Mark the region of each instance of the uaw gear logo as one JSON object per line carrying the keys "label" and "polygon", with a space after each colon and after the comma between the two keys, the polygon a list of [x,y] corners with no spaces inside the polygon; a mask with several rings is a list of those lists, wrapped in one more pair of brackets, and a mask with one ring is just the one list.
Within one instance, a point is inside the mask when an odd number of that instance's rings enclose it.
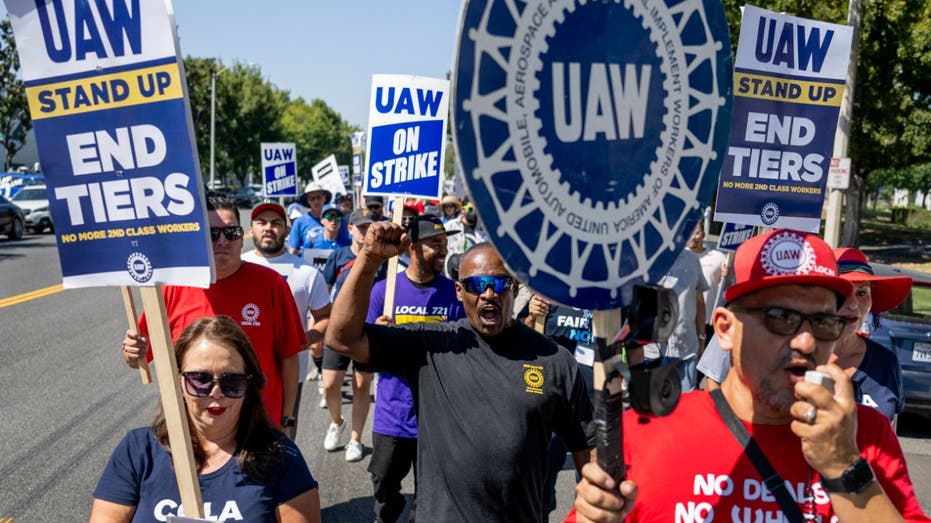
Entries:
{"label": "uaw gear logo", "polygon": [[151,280],[153,273],[153,265],[147,257],[141,253],[137,252],[132,252],[127,259],[127,271],[132,279],[140,283],[145,283]]}
{"label": "uaw gear logo", "polygon": [[779,207],[776,203],[772,202],[767,202],[762,208],[760,214],[762,222],[766,225],[772,225],[778,220],[780,215],[780,211]]}
{"label": "uaw gear logo", "polygon": [[248,326],[260,326],[261,324],[258,320],[260,313],[260,308],[253,303],[248,303],[241,310],[242,318],[241,325]]}
{"label": "uaw gear logo", "polygon": [[464,7],[455,74],[454,137],[468,188],[492,242],[514,274],[559,303],[585,308],[604,309],[621,307],[633,284],[658,280],[673,263],[700,218],[699,207],[710,199],[724,157],[731,109],[732,75],[730,41],[720,0],[531,0],[523,3],[504,0],[468,0]]}
{"label": "uaw gear logo", "polygon": [[761,263],[765,272],[769,275],[774,276],[804,274],[810,274],[816,270],[816,255],[812,246],[801,236],[787,232],[774,235],[764,245],[760,255]]}
{"label": "uaw gear logo", "polygon": [[526,385],[525,391],[529,393],[544,395],[543,384],[544,386],[544,380],[543,367],[535,365],[525,364],[523,366],[524,370],[524,381]]}

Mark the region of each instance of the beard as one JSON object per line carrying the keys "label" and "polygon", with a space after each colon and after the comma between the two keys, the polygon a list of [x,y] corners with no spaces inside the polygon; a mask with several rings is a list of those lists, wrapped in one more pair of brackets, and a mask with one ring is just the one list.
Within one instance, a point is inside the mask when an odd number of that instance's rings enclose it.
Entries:
{"label": "beard", "polygon": [[284,237],[270,242],[265,242],[263,238],[259,242],[255,242],[256,249],[264,254],[269,255],[273,255],[277,254],[281,252],[284,246],[285,241]]}

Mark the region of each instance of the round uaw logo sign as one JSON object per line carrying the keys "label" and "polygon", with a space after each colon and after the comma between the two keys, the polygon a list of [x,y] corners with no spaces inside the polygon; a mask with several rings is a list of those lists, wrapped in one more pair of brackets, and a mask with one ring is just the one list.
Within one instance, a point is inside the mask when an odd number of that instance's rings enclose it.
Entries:
{"label": "round uaw logo sign", "polygon": [[149,259],[141,253],[137,252],[132,252],[127,259],[127,270],[131,278],[140,283],[146,283],[153,277],[153,267]]}
{"label": "round uaw logo sign", "polygon": [[772,236],[763,247],[760,257],[765,272],[771,275],[806,274],[811,273],[814,269],[816,258],[814,250],[808,242],[802,237],[793,233],[787,232]]}
{"label": "round uaw logo sign", "polygon": [[730,119],[732,80],[730,40],[719,0],[533,0],[515,3],[504,0],[469,0],[464,7],[454,81],[454,135],[467,186],[491,239],[512,271],[534,288],[561,303],[591,309],[621,307],[630,285],[644,281],[656,282],[674,261],[700,217],[698,207],[709,200],[723,159]]}
{"label": "round uaw logo sign", "polygon": [[776,203],[772,202],[767,202],[762,208],[760,213],[761,217],[761,221],[766,225],[773,225],[778,219],[780,215],[780,211],[779,207]]}

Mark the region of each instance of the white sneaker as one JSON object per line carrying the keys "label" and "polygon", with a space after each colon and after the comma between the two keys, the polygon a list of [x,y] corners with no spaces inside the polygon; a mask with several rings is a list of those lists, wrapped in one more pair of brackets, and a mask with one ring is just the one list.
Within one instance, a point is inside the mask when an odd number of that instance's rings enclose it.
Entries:
{"label": "white sneaker", "polygon": [[350,442],[346,445],[345,450],[345,460],[348,462],[357,462],[363,459],[363,445],[358,441],[354,440],[350,440]]}
{"label": "white sneaker", "polygon": [[345,429],[346,423],[344,418],[339,425],[331,422],[327,430],[324,442],[324,448],[328,451],[334,451],[340,449],[339,440]]}

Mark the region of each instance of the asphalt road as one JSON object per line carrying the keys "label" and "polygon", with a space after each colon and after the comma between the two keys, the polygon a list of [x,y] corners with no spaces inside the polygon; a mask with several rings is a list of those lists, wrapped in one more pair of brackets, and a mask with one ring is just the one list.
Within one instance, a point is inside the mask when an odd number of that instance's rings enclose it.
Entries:
{"label": "asphalt road", "polygon": [[[114,287],[60,291],[0,308],[0,520],[20,523],[86,520],[97,480],[113,448],[128,430],[151,422],[157,399],[156,386],[142,386],[137,373],[124,366],[119,354],[119,342],[126,327],[119,292]],[[371,447],[371,432],[362,437],[367,451],[361,463],[345,463],[342,452],[327,453],[321,445],[328,420],[325,410],[320,408],[315,382],[306,382],[303,391],[297,441],[321,487],[320,492],[324,522],[373,521],[371,486],[366,470]],[[18,242],[0,241],[0,300],[60,284],[60,269],[53,235],[28,235]],[[900,441],[905,449],[912,477],[925,510],[931,514],[931,421],[907,416],[899,422]],[[574,474],[568,467],[560,474],[558,506],[550,521],[560,521],[571,503]],[[344,416],[350,417],[348,396],[344,402]],[[408,478],[405,493],[412,493],[412,480]]]}

